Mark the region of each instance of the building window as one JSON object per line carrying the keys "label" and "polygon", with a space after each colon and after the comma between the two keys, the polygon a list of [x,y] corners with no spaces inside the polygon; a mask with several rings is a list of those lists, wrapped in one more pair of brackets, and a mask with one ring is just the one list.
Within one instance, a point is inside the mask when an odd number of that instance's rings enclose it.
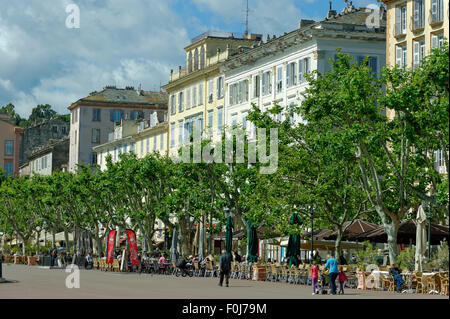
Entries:
{"label": "building window", "polygon": [[213,101],[213,80],[209,80],[208,85],[208,103],[212,103]]}
{"label": "building window", "polygon": [[157,147],[157,136],[155,135],[153,139],[153,151],[156,151]]}
{"label": "building window", "polygon": [[188,88],[186,90],[186,109],[190,109],[191,107],[191,90],[192,89]]}
{"label": "building window", "polygon": [[264,96],[268,95],[272,93],[271,72],[270,71],[267,71],[262,74],[262,83],[261,87],[262,91],[262,95]]}
{"label": "building window", "polygon": [[407,46],[405,45],[401,46],[397,46],[396,49],[396,62],[397,66],[401,68],[405,68],[407,65]]}
{"label": "building window", "polygon": [[63,126],[62,129],[62,133],[63,135],[67,135],[68,131],[67,127],[65,126]]}
{"label": "building window", "polygon": [[96,121],[101,121],[100,115],[101,113],[100,109],[93,109],[93,119],[91,120]]}
{"label": "building window", "polygon": [[204,88],[203,83],[200,83],[198,86],[198,105],[203,105],[204,99],[203,101]]}
{"label": "building window", "polygon": [[396,19],[395,22],[395,35],[399,35],[406,34],[407,26],[407,8],[406,4],[401,6],[395,8]]}
{"label": "building window", "polygon": [[440,150],[434,152],[434,165],[437,172],[442,174],[445,173],[445,163],[444,154],[442,150]]}
{"label": "building window", "polygon": [[12,156],[14,152],[13,141],[5,141],[5,155],[10,156]]}
{"label": "building window", "polygon": [[218,131],[221,135],[222,132],[222,128],[223,124],[222,125],[223,119],[223,108],[219,108],[218,111],[218,118],[217,123],[218,127]]}
{"label": "building window", "polygon": [[431,0],[431,23],[439,22],[443,21],[443,13],[444,9],[443,6],[443,0]]}
{"label": "building window", "polygon": [[146,140],[146,154],[148,154],[150,150],[150,138],[149,136]]}
{"label": "building window", "polygon": [[223,98],[223,92],[224,80],[223,76],[221,76],[217,78],[217,85],[216,89],[217,93],[217,99],[219,99]]}
{"label": "building window", "polygon": [[296,65],[298,65],[294,62],[287,64],[286,81],[286,87],[288,87],[288,88],[293,86],[296,85],[296,76],[297,78],[296,71]]}
{"label": "building window", "polygon": [[172,95],[171,98],[170,103],[171,115],[174,115],[176,112],[175,95]]}
{"label": "building window", "polygon": [[183,121],[179,121],[178,126],[178,144],[181,145],[183,141]]}
{"label": "building window", "polygon": [[244,80],[233,84],[229,86],[230,97],[229,99],[230,105],[241,104],[239,103],[247,102],[248,100],[248,80]]}
{"label": "building window", "polygon": [[204,46],[202,46],[200,52],[200,69],[204,69],[205,65],[205,50]]}
{"label": "building window", "polygon": [[442,33],[438,35],[432,35],[431,40],[431,49],[438,49],[442,47],[444,38]]}
{"label": "building window", "polygon": [[298,82],[301,83],[305,82],[307,80],[306,75],[308,75],[310,72],[310,58],[305,58],[298,61]]}
{"label": "building window", "polygon": [[100,144],[100,129],[92,129],[92,143],[98,144],[99,142]]}
{"label": "building window", "polygon": [[52,133],[54,134],[58,134],[58,126],[52,126]]}
{"label": "building window", "polygon": [[175,145],[175,123],[171,123],[170,144],[171,147],[174,147]]}
{"label": "building window", "polygon": [[258,98],[260,95],[260,77],[261,76],[257,75],[253,77],[253,98]]}
{"label": "building window", "polygon": [[199,62],[198,49],[195,49],[194,54],[194,71],[198,70],[199,66]]}
{"label": "building window", "polygon": [[164,148],[164,134],[163,132],[160,136],[160,149],[163,150]]}
{"label": "building window", "polygon": [[111,110],[110,113],[110,119],[111,121],[116,123],[120,123],[122,118],[124,117],[124,112],[120,110]]}
{"label": "building window", "polygon": [[278,67],[277,70],[277,93],[278,93],[282,92],[283,88],[283,84],[282,77],[283,69],[282,67]]}
{"label": "building window", "polygon": [[425,7],[424,0],[414,0],[414,14],[413,18],[414,22],[414,29],[419,29],[424,27],[425,17]]}
{"label": "building window", "polygon": [[242,126],[245,131],[247,127],[247,113],[242,113]]}
{"label": "building window", "polygon": [[[371,56],[368,59],[368,64],[367,64],[372,71],[373,74],[376,79],[378,76],[377,69],[378,71],[377,62],[377,57]],[[365,57],[363,56],[359,56],[357,57],[358,61],[358,65],[361,65],[364,61]]]}
{"label": "building window", "polygon": [[5,175],[7,178],[13,175],[13,166],[12,162],[5,162]]}
{"label": "building window", "polygon": [[419,40],[421,41],[414,41],[413,52],[413,64],[414,68],[418,67],[425,56],[425,41],[423,40]]}
{"label": "building window", "polygon": [[197,86],[193,86],[192,89],[192,107],[198,106],[197,105]]}
{"label": "building window", "polygon": [[183,92],[179,92],[178,97],[178,112],[183,112],[184,110],[184,92],[182,91]]}
{"label": "building window", "polygon": [[92,167],[97,164],[97,153],[91,153],[90,156],[90,166]]}
{"label": "building window", "polygon": [[211,110],[212,111],[208,111],[208,126],[209,128],[213,128],[213,111]]}

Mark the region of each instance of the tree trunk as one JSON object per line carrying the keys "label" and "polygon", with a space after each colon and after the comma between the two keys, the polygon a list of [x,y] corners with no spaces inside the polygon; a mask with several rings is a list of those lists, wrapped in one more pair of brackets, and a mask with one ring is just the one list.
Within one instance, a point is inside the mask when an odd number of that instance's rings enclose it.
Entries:
{"label": "tree trunk", "polygon": [[56,247],[56,234],[54,228],[52,228],[52,246],[55,247]]}
{"label": "tree trunk", "polygon": [[40,246],[39,241],[40,231],[36,231],[36,248],[35,246],[36,251],[36,255],[38,255],[40,250]]}
{"label": "tree trunk", "polygon": [[177,249],[178,233],[176,227],[173,230],[172,244],[171,247],[171,260],[176,260]]}
{"label": "tree trunk", "polygon": [[70,245],[69,238],[68,229],[66,228],[64,228],[64,235],[66,246],[66,252],[69,253],[70,251]]}
{"label": "tree trunk", "polygon": [[337,237],[335,243],[335,258],[338,262],[338,263],[340,262],[341,252],[341,246],[342,238],[343,234],[342,227],[338,227],[337,232]]}
{"label": "tree trunk", "polygon": [[390,264],[395,263],[398,255],[397,238],[398,231],[399,227],[399,223],[393,221],[389,224],[384,224],[384,228],[387,234],[388,243],[389,255]]}
{"label": "tree trunk", "polygon": [[200,230],[199,236],[198,253],[199,259],[204,259],[204,242],[205,238],[204,233],[204,218],[202,215],[202,220],[199,225],[199,232]]}
{"label": "tree trunk", "polygon": [[100,232],[98,224],[96,224],[95,227],[96,232],[95,236],[96,235],[95,239],[96,243],[96,253],[99,258],[101,256],[102,248],[102,243],[101,239]]}
{"label": "tree trunk", "polygon": [[22,236],[21,235],[22,243],[22,255],[25,256],[26,254],[26,246],[25,248],[26,244],[26,241],[24,237]]}

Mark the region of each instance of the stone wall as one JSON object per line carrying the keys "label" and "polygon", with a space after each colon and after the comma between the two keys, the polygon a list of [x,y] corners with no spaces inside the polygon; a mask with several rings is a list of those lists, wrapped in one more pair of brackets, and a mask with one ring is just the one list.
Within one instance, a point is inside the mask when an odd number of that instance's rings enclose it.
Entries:
{"label": "stone wall", "polygon": [[23,134],[20,151],[20,166],[24,165],[29,161],[28,158],[32,153],[34,148],[42,146],[47,143],[50,139],[61,139],[69,136],[70,124],[66,122],[60,118],[56,118],[45,122],[31,127],[26,128]]}

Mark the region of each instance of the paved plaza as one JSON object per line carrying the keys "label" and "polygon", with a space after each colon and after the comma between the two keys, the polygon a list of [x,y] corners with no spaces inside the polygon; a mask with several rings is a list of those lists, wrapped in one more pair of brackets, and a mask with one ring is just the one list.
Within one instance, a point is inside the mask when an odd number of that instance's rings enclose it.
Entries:
{"label": "paved plaza", "polygon": [[258,282],[247,280],[230,280],[230,288],[217,286],[218,278],[187,278],[162,275],[156,275],[129,273],[115,273],[92,270],[80,270],[80,288],[67,289],[65,284],[68,273],[60,269],[49,269],[44,267],[6,264],[3,268],[4,277],[9,281],[0,285],[0,299],[33,298],[79,299],[124,298],[138,299],[142,298],[149,299],[276,299],[343,299],[356,298],[360,299],[397,298],[402,299],[415,298],[448,299],[448,296],[440,296],[408,294],[402,294],[387,292],[346,289],[346,294],[333,296],[325,295],[312,295],[310,286],[293,285],[284,283]]}

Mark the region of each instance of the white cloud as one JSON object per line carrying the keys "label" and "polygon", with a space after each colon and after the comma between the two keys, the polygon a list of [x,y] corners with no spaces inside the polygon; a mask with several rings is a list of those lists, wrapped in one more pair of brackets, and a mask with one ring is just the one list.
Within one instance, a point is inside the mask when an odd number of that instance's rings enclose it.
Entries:
{"label": "white cloud", "polygon": [[1,5],[0,16],[0,106],[12,102],[20,114],[27,117],[35,105],[49,103],[59,112],[67,114],[67,106],[95,90],[101,90],[105,85],[112,84],[122,87],[129,85],[138,86],[141,82],[143,88],[148,90],[159,89],[160,83],[165,84],[169,78],[170,69],[184,61],[183,47],[190,41],[182,19],[171,7],[176,0],[106,0],[102,1],[82,0],[76,1],[80,9],[80,29],[66,29],[65,22],[67,15],[64,7],[73,1],[42,1],[34,0],[2,3],[6,0],[0,0]]}

